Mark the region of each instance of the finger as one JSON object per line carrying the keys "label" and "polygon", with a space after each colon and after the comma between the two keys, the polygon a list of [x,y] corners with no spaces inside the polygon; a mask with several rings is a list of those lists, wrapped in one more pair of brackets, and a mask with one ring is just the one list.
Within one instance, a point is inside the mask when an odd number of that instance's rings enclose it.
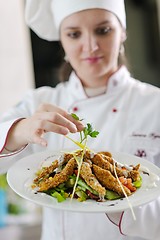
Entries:
{"label": "finger", "polygon": [[[58,126],[63,128],[60,129],[62,129],[67,128],[70,132],[74,133],[77,132],[77,128],[75,124],[66,118],[61,115],[57,113],[49,112],[43,112],[43,114],[39,114],[39,124],[38,128],[41,129],[47,130],[46,129],[47,124],[49,124],[49,122],[53,124],[58,127]],[[55,131],[56,131],[55,127],[54,130]],[[59,127],[58,130],[59,132]]]}
{"label": "finger", "polygon": [[[75,125],[78,131],[80,131],[84,129],[84,126],[82,122],[73,118],[71,115],[72,114],[70,114],[61,108],[54,105],[44,103],[40,105],[38,111],[39,112],[53,112],[55,114],[57,113],[58,115],[58,113],[64,117]],[[67,123],[72,126],[74,125]],[[62,125],[64,124],[63,122]]]}
{"label": "finger", "polygon": [[37,111],[38,112],[53,112],[58,113],[64,116],[65,116],[65,115],[67,112],[61,108],[55,105],[46,103],[41,104],[38,108]]}
{"label": "finger", "polygon": [[66,117],[68,120],[73,122],[76,126],[78,131],[82,131],[84,128],[85,127],[83,123],[80,121],[73,118],[72,115],[67,113]]}
{"label": "finger", "polygon": [[[59,124],[59,123],[57,124],[50,121],[43,121],[43,123],[40,123],[39,126],[42,130],[43,127],[43,131],[46,132],[52,132],[64,135],[66,135],[70,132],[72,131],[70,130],[69,129],[69,128]],[[74,131],[75,133],[75,130]],[[77,130],[76,131],[77,133]]]}
{"label": "finger", "polygon": [[35,134],[33,138],[33,142],[36,144],[38,144],[44,147],[48,146],[47,145],[47,142],[44,138],[39,136],[39,134]]}
{"label": "finger", "polygon": [[66,127],[51,123],[47,123],[45,130],[46,129],[45,131],[48,132],[52,132],[64,135],[66,135],[70,132],[68,128],[66,128]]}

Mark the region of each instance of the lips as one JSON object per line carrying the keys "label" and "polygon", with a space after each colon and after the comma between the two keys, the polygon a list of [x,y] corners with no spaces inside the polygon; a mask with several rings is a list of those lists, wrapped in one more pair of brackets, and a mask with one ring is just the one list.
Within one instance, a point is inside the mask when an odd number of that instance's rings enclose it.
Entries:
{"label": "lips", "polygon": [[103,58],[101,57],[87,57],[82,60],[92,63],[95,63],[101,60]]}

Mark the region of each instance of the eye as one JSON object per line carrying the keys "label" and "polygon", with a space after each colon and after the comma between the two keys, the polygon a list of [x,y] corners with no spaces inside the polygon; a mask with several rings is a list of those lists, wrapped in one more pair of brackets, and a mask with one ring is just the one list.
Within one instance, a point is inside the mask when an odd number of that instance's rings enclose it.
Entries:
{"label": "eye", "polygon": [[101,27],[96,29],[96,34],[100,35],[104,35],[108,34],[111,30],[111,28],[109,27]]}
{"label": "eye", "polygon": [[78,39],[76,38],[80,37],[80,32],[78,31],[72,31],[74,32],[70,32],[66,35],[69,37],[73,39]]}

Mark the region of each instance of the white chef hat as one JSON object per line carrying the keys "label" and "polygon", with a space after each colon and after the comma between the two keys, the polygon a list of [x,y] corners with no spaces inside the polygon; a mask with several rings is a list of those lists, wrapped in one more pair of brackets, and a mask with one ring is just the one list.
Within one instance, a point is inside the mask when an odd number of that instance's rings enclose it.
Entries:
{"label": "white chef hat", "polygon": [[59,29],[60,25],[64,18],[76,12],[89,9],[95,9],[95,8],[108,10],[116,15],[124,28],[126,28],[126,16],[125,9],[124,0],[26,0],[25,18],[28,25],[38,36],[48,41],[59,40]]}

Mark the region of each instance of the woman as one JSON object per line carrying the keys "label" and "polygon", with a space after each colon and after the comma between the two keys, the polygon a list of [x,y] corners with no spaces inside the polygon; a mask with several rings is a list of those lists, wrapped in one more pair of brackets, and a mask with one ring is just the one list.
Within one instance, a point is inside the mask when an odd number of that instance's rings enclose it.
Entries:
{"label": "woman", "polygon": [[[75,0],[43,0],[41,1],[28,1],[26,11],[27,22],[38,35],[50,41],[60,39],[66,55],[73,69],[68,82],[62,83],[55,88],[45,87],[29,92],[18,106],[10,110],[4,117],[0,127],[0,143],[2,158],[0,162],[0,168],[6,169],[14,161],[25,155],[48,149],[53,150],[76,147],[63,136],[71,132],[78,138],[77,131],[83,129],[83,125],[71,117],[70,113],[74,112],[79,116],[94,124],[100,133],[96,140],[88,142],[88,146],[95,149],[99,147],[105,148],[110,151],[123,151],[132,154],[143,156],[160,167],[160,127],[159,122],[160,112],[159,108],[160,98],[160,92],[158,88],[139,82],[131,77],[126,67],[120,64],[121,49],[126,38],[126,25],[124,0]],[[43,217],[42,240],[59,239],[93,240],[116,239],[138,240],[147,239],[158,240],[160,233],[159,222],[160,198],[150,203],[134,209],[137,220],[134,222],[130,209],[122,213],[110,214],[108,217],[104,214],[74,213],[44,208]]]}

